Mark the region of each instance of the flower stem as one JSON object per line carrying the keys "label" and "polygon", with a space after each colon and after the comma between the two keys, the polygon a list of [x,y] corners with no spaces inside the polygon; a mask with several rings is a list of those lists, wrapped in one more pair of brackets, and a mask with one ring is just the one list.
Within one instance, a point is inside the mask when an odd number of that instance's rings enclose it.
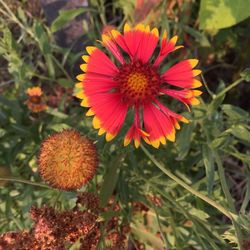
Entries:
{"label": "flower stem", "polygon": [[232,213],[225,208],[223,207],[219,204],[205,195],[197,191],[187,184],[182,180],[178,177],[165,168],[162,164],[155,159],[143,145],[141,145],[141,147],[144,152],[149,158],[161,171],[178,184],[188,191],[194,195],[198,197],[209,204],[215,208],[230,219],[231,220],[233,221],[233,213]]}
{"label": "flower stem", "polygon": [[45,188],[51,189],[52,188],[44,184],[36,183],[31,181],[25,180],[14,178],[10,178],[0,177],[0,181],[4,181],[17,182],[31,185],[40,187]]}
{"label": "flower stem", "polygon": [[238,85],[239,84],[244,80],[241,78],[237,80],[224,89],[219,93],[217,94],[215,98],[218,99],[222,96],[227,92]]}

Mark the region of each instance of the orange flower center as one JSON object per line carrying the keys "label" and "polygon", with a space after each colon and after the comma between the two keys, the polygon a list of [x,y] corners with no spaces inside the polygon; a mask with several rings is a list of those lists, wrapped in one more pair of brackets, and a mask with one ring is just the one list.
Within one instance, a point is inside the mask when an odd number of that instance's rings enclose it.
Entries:
{"label": "orange flower center", "polygon": [[120,68],[119,72],[115,78],[115,80],[119,82],[120,86],[119,91],[123,97],[124,101],[132,105],[137,104],[148,102],[152,100],[158,93],[160,88],[161,82],[160,76],[157,71],[152,65],[148,64],[144,64],[139,61],[136,61],[129,64],[124,65]]}
{"label": "orange flower center", "polygon": [[32,102],[34,104],[40,104],[41,100],[41,97],[39,96],[30,96],[29,98],[30,102]]}

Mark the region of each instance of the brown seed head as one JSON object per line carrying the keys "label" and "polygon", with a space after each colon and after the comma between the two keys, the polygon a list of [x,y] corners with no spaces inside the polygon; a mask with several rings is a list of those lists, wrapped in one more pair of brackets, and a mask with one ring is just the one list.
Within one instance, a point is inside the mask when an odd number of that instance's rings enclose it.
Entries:
{"label": "brown seed head", "polygon": [[64,130],[64,131],[57,133],[50,136],[42,143],[41,147],[38,161],[39,165],[39,171],[42,177],[47,183],[53,187],[64,190],[72,190],[80,188],[90,180],[95,174],[98,162],[96,149],[93,143],[89,138],[80,135],[80,133],[74,130]]}

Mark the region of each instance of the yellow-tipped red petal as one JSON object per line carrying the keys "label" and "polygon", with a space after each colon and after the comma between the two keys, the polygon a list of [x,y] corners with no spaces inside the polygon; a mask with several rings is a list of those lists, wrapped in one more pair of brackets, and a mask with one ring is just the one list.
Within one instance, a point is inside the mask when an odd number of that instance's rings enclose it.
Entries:
{"label": "yellow-tipped red petal", "polygon": [[82,89],[83,85],[83,83],[81,82],[77,83],[75,85],[76,88],[81,89]]}
{"label": "yellow-tipped red petal", "polygon": [[80,99],[84,99],[86,97],[83,92],[83,91],[76,93],[75,96],[76,97]]}
{"label": "yellow-tipped red petal", "polygon": [[202,91],[198,90],[193,90],[192,92],[194,96],[200,96],[202,93]]}
{"label": "yellow-tipped red petal", "polygon": [[178,39],[178,36],[174,36],[174,37],[170,39],[170,42],[175,45]]}
{"label": "yellow-tipped red petal", "polygon": [[91,108],[87,111],[86,116],[92,116],[96,114],[94,112]]}
{"label": "yellow-tipped red petal", "polygon": [[119,36],[121,35],[119,31],[115,30],[112,30],[111,33],[112,37],[115,39]]}
{"label": "yellow-tipped red petal", "polygon": [[85,107],[90,107],[87,97],[86,99],[86,96],[80,104],[80,106]]}
{"label": "yellow-tipped red petal", "polygon": [[153,28],[151,32],[153,34],[157,37],[159,37],[159,32],[157,28]]}
{"label": "yellow-tipped red petal", "polygon": [[183,116],[179,119],[179,120],[184,123],[189,123],[189,120]]}
{"label": "yellow-tipped red petal", "polygon": [[150,26],[148,24],[145,28],[145,32],[148,33],[150,32]]}
{"label": "yellow-tipped red petal", "polygon": [[93,46],[87,46],[86,49],[87,52],[90,56],[97,48]]}
{"label": "yellow-tipped red petal", "polygon": [[83,55],[82,58],[84,61],[85,62],[87,63],[89,60],[89,56],[85,55]]}
{"label": "yellow-tipped red petal", "polygon": [[198,105],[200,104],[200,103],[199,99],[195,98],[192,98],[190,101],[191,105],[195,105],[193,106]]}
{"label": "yellow-tipped red petal", "polygon": [[95,116],[94,117],[92,123],[94,128],[97,129],[99,129],[101,127],[101,123],[99,119]]}
{"label": "yellow-tipped red petal", "polygon": [[140,145],[140,141],[135,139],[134,142],[135,147],[138,148]]}
{"label": "yellow-tipped red petal", "polygon": [[105,136],[106,140],[106,141],[110,141],[116,136],[110,133],[106,133],[106,138]]}
{"label": "yellow-tipped red petal", "polygon": [[80,69],[84,72],[88,71],[87,70],[87,64],[81,64],[80,67]]}
{"label": "yellow-tipped red petal", "polygon": [[102,128],[100,128],[98,132],[98,134],[99,136],[104,134],[105,133],[107,132]]}
{"label": "yellow-tipped red petal", "polygon": [[166,145],[166,141],[165,137],[161,136],[163,137],[159,137],[161,138],[159,139],[162,144],[165,145]]}
{"label": "yellow-tipped red petal", "polygon": [[145,31],[145,26],[144,25],[140,23],[141,24],[137,24],[135,28],[135,30]]}
{"label": "yellow-tipped red petal", "polygon": [[128,32],[132,29],[131,28],[128,24],[127,22],[124,26],[124,33]]}
{"label": "yellow-tipped red petal", "polygon": [[175,130],[172,130],[172,132],[166,136],[168,140],[174,142],[175,140]]}
{"label": "yellow-tipped red petal", "polygon": [[165,39],[166,41],[167,37],[167,31],[165,29],[163,33],[162,39]]}
{"label": "yellow-tipped red petal", "polygon": [[85,74],[80,74],[76,76],[76,79],[80,81],[83,81]]}
{"label": "yellow-tipped red petal", "polygon": [[124,144],[123,142],[124,146],[128,146],[130,144],[131,140],[130,138],[125,137],[124,140]]}
{"label": "yellow-tipped red petal", "polygon": [[160,145],[160,141],[158,140],[153,140],[155,141],[150,141],[150,143],[153,147],[158,149]]}
{"label": "yellow-tipped red petal", "polygon": [[174,125],[177,130],[181,129],[180,128],[180,126],[178,122],[176,121]]}
{"label": "yellow-tipped red petal", "polygon": [[189,59],[188,61],[191,66],[192,69],[197,66],[197,65],[199,62],[199,60],[195,59]]}
{"label": "yellow-tipped red petal", "polygon": [[179,45],[175,47],[174,50],[175,51],[181,48],[185,48],[184,47],[183,45]]}
{"label": "yellow-tipped red petal", "polygon": [[202,71],[197,69],[196,70],[192,70],[193,76],[196,76],[202,73]]}
{"label": "yellow-tipped red petal", "polygon": [[202,83],[198,80],[194,78],[192,84],[192,88],[197,88],[202,86]]}

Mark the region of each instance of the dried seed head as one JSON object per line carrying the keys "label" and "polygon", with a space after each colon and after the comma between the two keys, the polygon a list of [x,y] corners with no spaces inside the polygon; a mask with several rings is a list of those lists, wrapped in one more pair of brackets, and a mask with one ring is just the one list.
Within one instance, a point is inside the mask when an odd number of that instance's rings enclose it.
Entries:
{"label": "dried seed head", "polygon": [[39,165],[39,171],[42,177],[47,183],[53,187],[64,190],[72,190],[80,188],[90,180],[94,176],[97,166],[98,161],[97,156],[97,152],[95,147],[93,143],[89,138],[80,135],[80,133],[74,130],[65,130],[61,132],[56,133],[50,136],[42,143],[41,147],[38,161]]}

